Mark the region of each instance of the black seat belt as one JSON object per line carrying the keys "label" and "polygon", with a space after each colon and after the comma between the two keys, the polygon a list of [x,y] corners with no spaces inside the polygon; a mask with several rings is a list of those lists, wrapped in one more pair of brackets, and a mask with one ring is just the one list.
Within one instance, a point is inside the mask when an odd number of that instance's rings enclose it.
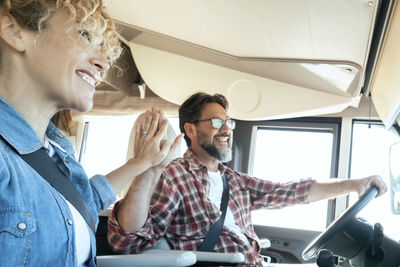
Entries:
{"label": "black seat belt", "polygon": [[77,190],[70,180],[66,177],[56,165],[55,163],[47,153],[44,148],[43,148],[31,153],[20,155],[22,159],[23,159],[53,187],[67,200],[75,207],[85,220],[89,226],[93,233],[95,233],[95,223],[89,208],[79,192]]}
{"label": "black seat belt", "polygon": [[40,175],[67,200],[75,207],[85,220],[94,234],[95,234],[95,223],[89,208],[87,204],[81,195],[77,190],[70,180],[61,171],[56,165],[55,163],[47,153],[43,147],[34,152],[26,154],[19,154],[18,151],[12,146],[1,136],[0,136],[11,148],[18,153],[22,159],[23,159]]}
{"label": "black seat belt", "polygon": [[222,175],[223,181],[223,192],[221,202],[220,209],[222,213],[220,217],[211,227],[205,238],[200,246],[199,245],[198,251],[211,252],[213,252],[216,243],[219,238],[220,235],[224,224],[228,204],[229,196],[229,186],[226,180],[226,178],[224,174]]}

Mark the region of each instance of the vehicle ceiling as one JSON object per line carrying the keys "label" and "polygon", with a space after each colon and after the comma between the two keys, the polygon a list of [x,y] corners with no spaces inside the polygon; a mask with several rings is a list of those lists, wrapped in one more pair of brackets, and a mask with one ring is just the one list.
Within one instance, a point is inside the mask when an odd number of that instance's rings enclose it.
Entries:
{"label": "vehicle ceiling", "polygon": [[[110,14],[117,24],[126,52],[122,60],[128,67],[126,71],[128,75],[118,76],[114,70],[102,89],[115,88],[137,97],[143,84],[152,89],[145,91],[145,98],[158,96],[173,109],[193,93],[199,91],[224,94],[230,102],[230,114],[233,118],[248,120],[274,119],[337,113],[350,106],[357,107],[362,94],[374,96],[374,91],[387,110],[381,111],[375,99],[375,107],[380,117],[387,125],[391,125],[398,115],[398,100],[389,105],[377,87],[392,88],[392,94],[397,95],[396,79],[392,77],[389,86],[386,82],[388,73],[387,66],[397,56],[400,65],[400,52],[393,53],[394,47],[386,53],[380,48],[399,44],[398,34],[393,34],[399,26],[396,12],[392,12],[395,1],[354,0],[254,0],[250,1],[210,0],[195,1],[179,0],[160,1],[150,0],[109,0],[105,3]],[[388,23],[392,13],[392,25]]]}

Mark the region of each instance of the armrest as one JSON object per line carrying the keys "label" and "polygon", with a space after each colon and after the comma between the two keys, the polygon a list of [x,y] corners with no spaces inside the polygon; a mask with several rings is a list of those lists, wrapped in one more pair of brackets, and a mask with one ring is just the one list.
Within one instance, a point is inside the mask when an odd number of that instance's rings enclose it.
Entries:
{"label": "armrest", "polygon": [[116,267],[114,266],[123,267],[173,267],[190,266],[196,263],[196,256],[193,252],[189,251],[165,250],[161,250],[153,249],[147,251],[140,254],[126,255],[98,256],[96,259],[98,267]]}
{"label": "armrest", "polygon": [[[208,252],[194,251],[172,250],[168,250],[166,251],[185,252],[189,252],[194,254],[196,258],[196,263],[206,262],[211,263],[218,263],[218,265],[225,264],[223,263],[229,264],[233,264],[235,265],[239,263],[243,263],[245,259],[243,254],[241,253],[224,253]],[[165,252],[165,250],[159,249],[149,249],[141,253],[144,254],[154,254],[158,255],[161,253]]]}
{"label": "armrest", "polygon": [[244,255],[241,253],[221,253],[207,252],[189,251],[171,250],[149,249],[140,254],[126,255],[99,256],[96,258],[98,267],[112,267],[116,266],[121,267],[171,267],[190,266],[196,263],[202,265],[234,266],[244,262]]}
{"label": "armrest", "polygon": [[204,265],[211,266],[209,265],[228,266],[236,266],[245,261],[244,255],[241,253],[223,253],[209,252],[193,251],[193,252],[196,256],[198,265]]}

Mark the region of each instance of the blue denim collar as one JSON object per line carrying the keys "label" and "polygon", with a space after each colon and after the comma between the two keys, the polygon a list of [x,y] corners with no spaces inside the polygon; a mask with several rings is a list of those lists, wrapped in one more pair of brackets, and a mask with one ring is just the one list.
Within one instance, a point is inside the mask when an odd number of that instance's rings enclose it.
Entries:
{"label": "blue denim collar", "polygon": [[[25,154],[33,152],[37,150],[43,146],[43,144],[33,129],[17,110],[7,102],[4,98],[0,97],[0,135],[21,154]],[[46,131],[48,138],[58,143],[69,154],[73,153],[73,149],[70,143],[66,139],[64,135],[50,122]]]}

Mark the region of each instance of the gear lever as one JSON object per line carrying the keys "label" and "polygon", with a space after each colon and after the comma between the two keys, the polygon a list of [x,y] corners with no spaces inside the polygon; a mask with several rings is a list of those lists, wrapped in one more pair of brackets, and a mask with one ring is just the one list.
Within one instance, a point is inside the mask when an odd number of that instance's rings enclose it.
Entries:
{"label": "gear lever", "polygon": [[373,238],[372,245],[371,253],[371,257],[375,258],[379,258],[383,252],[381,248],[381,247],[383,240],[384,235],[383,232],[383,228],[381,224],[377,223],[374,226]]}
{"label": "gear lever", "polygon": [[337,266],[334,261],[333,253],[331,251],[324,249],[323,249],[318,252],[317,261],[317,263],[318,267],[337,267]]}
{"label": "gear lever", "polygon": [[371,244],[372,245],[368,248],[366,252],[366,256],[364,266],[368,267],[371,266],[383,266],[384,262],[384,252],[382,248],[383,238],[384,240],[383,228],[381,224],[377,223],[374,225],[373,234],[373,238]]}

